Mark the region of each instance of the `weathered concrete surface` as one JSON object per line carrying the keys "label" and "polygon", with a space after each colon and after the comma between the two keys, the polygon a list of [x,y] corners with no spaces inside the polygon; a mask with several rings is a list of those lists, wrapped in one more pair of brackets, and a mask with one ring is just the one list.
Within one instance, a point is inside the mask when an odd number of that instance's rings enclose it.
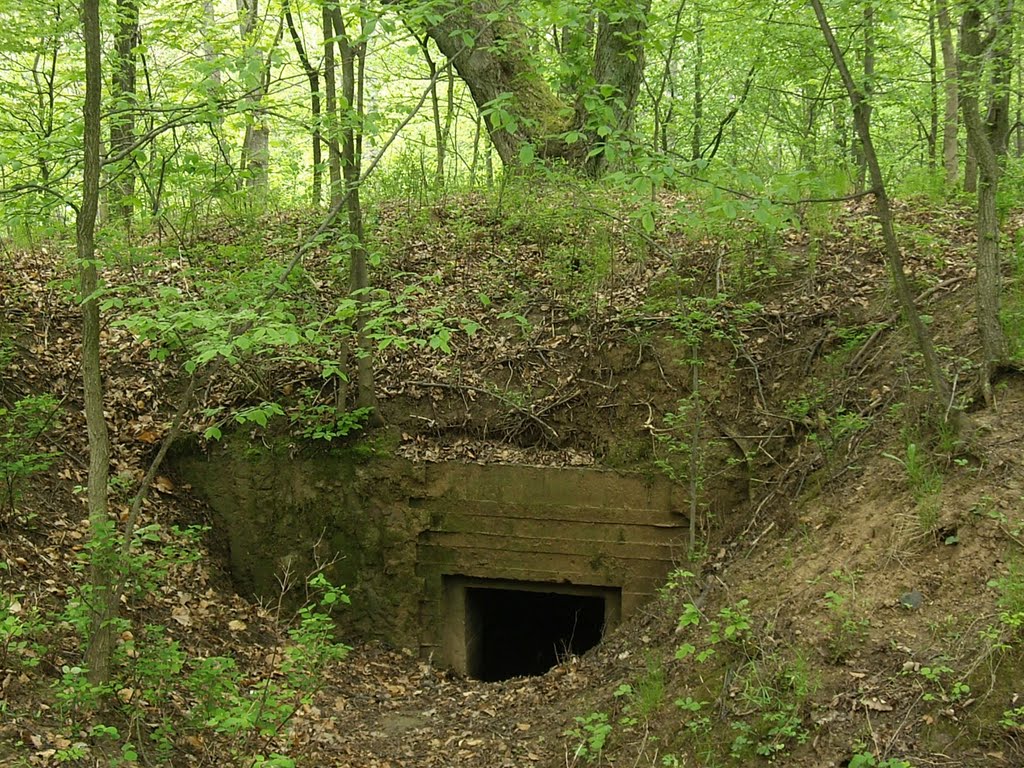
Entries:
{"label": "weathered concrete surface", "polygon": [[281,573],[288,569],[300,581],[321,566],[335,583],[347,584],[353,604],[344,620],[350,632],[412,647],[460,669],[465,665],[464,586],[480,578],[536,590],[539,584],[589,594],[616,594],[605,613],[610,624],[630,614],[661,585],[675,560],[682,556],[687,523],[682,495],[665,478],[593,469],[532,467],[508,465],[420,464],[343,452],[307,457],[223,446],[204,456],[188,455],[177,458],[174,470],[211,505],[217,535],[227,539],[232,575],[240,592],[272,599],[279,593]]}
{"label": "weathered concrete surface", "polygon": [[458,669],[464,669],[464,628],[458,625],[465,613],[457,587],[445,589],[447,576],[518,582],[532,590],[538,583],[563,587],[605,587],[621,589],[621,603],[607,614],[612,625],[619,614],[626,617],[655,592],[682,553],[688,519],[677,513],[684,506],[671,484],[662,478],[591,469],[487,465],[438,464],[425,466],[423,496],[410,501],[417,509],[429,511],[429,526],[419,535],[417,571],[423,585],[421,653],[434,655]]}

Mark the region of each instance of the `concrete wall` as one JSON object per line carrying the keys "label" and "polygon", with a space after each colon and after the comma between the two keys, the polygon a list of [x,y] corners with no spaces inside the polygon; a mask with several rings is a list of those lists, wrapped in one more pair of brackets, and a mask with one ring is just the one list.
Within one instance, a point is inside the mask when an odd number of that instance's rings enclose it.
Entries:
{"label": "concrete wall", "polygon": [[684,555],[688,518],[679,513],[685,502],[664,478],[590,469],[487,465],[427,464],[422,496],[409,500],[414,508],[428,512],[428,527],[418,536],[417,571],[423,585],[421,651],[460,669],[465,650],[461,643],[459,592],[445,581],[450,576],[522,583],[527,590],[544,583],[568,588],[604,587],[621,589],[621,603],[609,615],[613,624],[618,616],[627,617],[662,585],[675,560]]}
{"label": "concrete wall", "polygon": [[656,590],[684,550],[687,522],[683,494],[662,477],[590,469],[458,464],[422,464],[343,453],[301,457],[220,446],[207,455],[184,455],[175,460],[176,471],[213,509],[214,539],[223,539],[235,585],[244,593],[273,599],[278,595],[278,575],[287,564],[299,578],[335,558],[327,576],[348,586],[354,604],[344,619],[353,635],[376,636],[396,644],[420,647],[422,653],[458,667],[466,648],[459,646],[461,606],[450,585],[480,579],[513,584],[615,589],[617,597],[608,621],[629,615]]}

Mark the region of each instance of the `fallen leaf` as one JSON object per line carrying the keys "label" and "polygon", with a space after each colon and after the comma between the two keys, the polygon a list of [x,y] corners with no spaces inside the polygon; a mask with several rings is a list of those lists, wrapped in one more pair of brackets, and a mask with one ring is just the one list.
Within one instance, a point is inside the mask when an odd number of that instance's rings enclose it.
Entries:
{"label": "fallen leaf", "polygon": [[883,700],[873,697],[867,697],[860,700],[860,704],[866,708],[873,711],[884,712],[892,711],[894,708]]}

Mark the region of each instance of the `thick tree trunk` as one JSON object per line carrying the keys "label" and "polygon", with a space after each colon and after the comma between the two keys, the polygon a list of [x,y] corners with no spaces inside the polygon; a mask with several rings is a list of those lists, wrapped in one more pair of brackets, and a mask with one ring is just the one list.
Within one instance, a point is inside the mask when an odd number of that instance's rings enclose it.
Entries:
{"label": "thick tree trunk", "polygon": [[[112,81],[112,93],[115,105],[110,127],[110,153],[118,157],[127,153],[135,141],[136,75],[137,68],[135,51],[140,41],[138,0],[117,0],[116,7],[117,24],[115,34],[114,71]],[[130,228],[134,205],[132,200],[135,190],[135,161],[129,155],[115,170],[114,188],[117,195],[114,205],[117,216]]]}
{"label": "thick tree trunk", "polygon": [[[521,147],[531,143],[543,151],[547,137],[569,129],[573,122],[574,111],[554,94],[531,62],[529,32],[504,11],[504,4],[498,0],[478,0],[472,3],[456,4],[442,20],[428,29],[428,33],[443,54],[449,58],[468,87],[475,103],[483,114],[493,144],[506,167],[518,164]],[[473,42],[467,44],[467,34]]]}
{"label": "thick tree trunk", "polygon": [[918,311],[904,268],[902,256],[895,230],[891,208],[879,162],[873,146],[868,119],[868,108],[847,67],[843,53],[833,34],[820,0],[810,0],[823,34],[846,89],[853,109],[855,125],[873,188],[878,218],[881,225],[885,249],[898,301],[919,351],[938,406],[942,411],[956,414],[959,423],[962,419],[952,401],[952,390],[943,373],[931,336]]}
{"label": "thick tree trunk", "polygon": [[95,230],[99,200],[102,75],[99,0],[82,0],[82,17],[85,46],[86,85],[83,141],[84,151],[83,196],[76,224],[77,254],[81,267],[81,287],[83,315],[82,364],[85,411],[89,444],[89,469],[87,494],[90,532],[92,541],[89,606],[91,623],[85,658],[89,682],[102,685],[109,680],[113,638],[111,622],[117,607],[112,600],[116,581],[115,554],[107,498],[110,445],[103,405],[103,392],[100,358],[100,324],[99,301],[95,295],[98,287],[98,272],[95,261]]}
{"label": "thick tree trunk", "polygon": [[964,191],[973,194],[977,192],[978,186],[978,161],[974,146],[968,138],[965,155],[964,172]]}
{"label": "thick tree trunk", "polygon": [[[588,125],[588,132],[604,150],[588,158],[588,172],[596,177],[609,162],[615,162],[617,152],[608,139],[614,139],[631,133],[634,122],[634,109],[640,89],[645,62],[644,38],[646,33],[650,1],[630,2],[623,1],[622,7],[610,12],[601,13],[598,20],[593,73],[598,94],[602,95],[605,113],[599,126]],[[587,99],[584,95],[584,113]],[[592,122],[592,116],[588,116],[588,123]]]}
{"label": "thick tree trunk", "polygon": [[[638,5],[621,0],[622,8],[599,21],[593,74],[597,92],[578,95],[574,106],[561,100],[539,73],[532,58],[530,33],[499,0],[475,0],[469,3],[452,3],[443,19],[430,27],[428,33],[443,54],[449,58],[468,87],[475,104],[483,113],[491,141],[506,168],[519,164],[524,147],[531,144],[537,157],[562,158],[579,168],[589,164],[591,172],[604,161],[586,163],[588,153],[595,145],[603,147],[608,131],[629,130],[643,68],[643,41],[649,0]],[[600,134],[590,122],[599,112],[613,124],[602,127]],[[576,130],[590,141],[565,141],[565,132]]]}
{"label": "thick tree trunk", "polygon": [[[962,87],[960,100],[969,143],[978,164],[978,187],[976,274],[976,311],[984,358],[982,384],[986,402],[992,402],[991,378],[998,367],[1006,361],[1007,345],[1000,321],[1001,271],[998,216],[996,203],[1002,160],[1006,153],[1009,135],[1010,90],[1012,71],[1012,28],[1013,0],[1000,0],[988,29],[982,31],[982,17],[978,2],[972,3],[963,14],[961,25],[961,67]],[[982,120],[979,107],[983,64],[986,53],[990,61],[989,102],[986,119]]]}
{"label": "thick tree trunk", "polygon": [[957,61],[948,9],[948,0],[937,0],[937,10],[943,66],[943,86],[945,105],[943,125],[943,161],[945,172],[945,181],[949,190],[956,189],[959,174],[958,151],[959,103]]}

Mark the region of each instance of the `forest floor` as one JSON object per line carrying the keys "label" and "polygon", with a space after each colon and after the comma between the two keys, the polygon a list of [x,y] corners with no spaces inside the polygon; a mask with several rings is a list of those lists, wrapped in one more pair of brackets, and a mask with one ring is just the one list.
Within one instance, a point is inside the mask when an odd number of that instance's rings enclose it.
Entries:
{"label": "forest floor", "polygon": [[[276,733],[238,737],[181,727],[172,762],[178,765],[248,764],[243,754],[281,752],[303,765],[359,768],[749,765],[766,762],[790,766],[1024,766],[1021,618],[1024,614],[1024,379],[1010,372],[997,383],[995,404],[987,408],[972,396],[971,226],[962,209],[901,206],[909,269],[975,427],[967,443],[950,438],[924,408],[908,340],[897,322],[875,226],[866,210],[851,205],[819,235],[793,231],[772,239],[638,238],[613,222],[494,214],[486,202],[461,199],[414,217],[399,208],[381,214],[377,283],[397,294],[409,287],[405,317],[457,318],[443,344],[388,348],[376,361],[382,412],[406,458],[636,468],[657,460],[664,420],[689,390],[677,305],[681,292],[731,298],[707,303],[702,375],[715,435],[744,447],[751,484],[748,504],[700,524],[706,552],[681,566],[659,597],[581,658],[570,658],[543,676],[487,683],[457,677],[404,649],[357,642],[344,659],[322,668],[316,691]],[[34,478],[2,520],[0,592],[0,765],[115,764],[112,749],[61,699],[61,682],[82,657],[77,634],[60,613],[84,576],[79,560],[89,530],[80,493],[88,464],[78,382],[78,316],[55,245],[13,252],[2,279],[5,335],[15,339],[0,388],[4,408],[27,395],[53,391],[63,404],[48,421],[41,450],[62,451],[50,469]],[[237,596],[209,537],[198,551],[122,607],[137,636],[161,625],[190,658],[235,657],[243,684],[277,676],[288,629],[274,603],[258,604]],[[165,436],[181,385],[172,359],[156,362],[127,329],[112,323],[103,330],[109,420],[113,431],[114,513],[127,516],[128,492]],[[161,263],[115,270],[114,281],[173,285],[187,256],[230,271],[233,245],[258,238],[271,260],[287,257],[286,236],[309,222],[285,216],[252,234],[225,226]],[[287,362],[238,367],[206,388],[186,424],[198,435],[212,424],[209,408],[259,402],[267,392],[292,393],[322,381],[314,369]],[[142,513],[157,546],[171,546],[170,527],[206,523],[204,506],[168,474],[160,474]],[[195,701],[172,687],[140,699],[126,682],[116,697],[139,714],[120,723],[139,732],[185,716]],[[334,267],[325,248],[304,265],[314,304],[338,300],[326,277]],[[11,628],[30,619],[43,626],[27,645]],[[436,340],[439,328],[409,321],[410,333]],[[603,264],[587,263],[588,252],[606,248]],[[488,332],[460,334],[466,319]]]}

